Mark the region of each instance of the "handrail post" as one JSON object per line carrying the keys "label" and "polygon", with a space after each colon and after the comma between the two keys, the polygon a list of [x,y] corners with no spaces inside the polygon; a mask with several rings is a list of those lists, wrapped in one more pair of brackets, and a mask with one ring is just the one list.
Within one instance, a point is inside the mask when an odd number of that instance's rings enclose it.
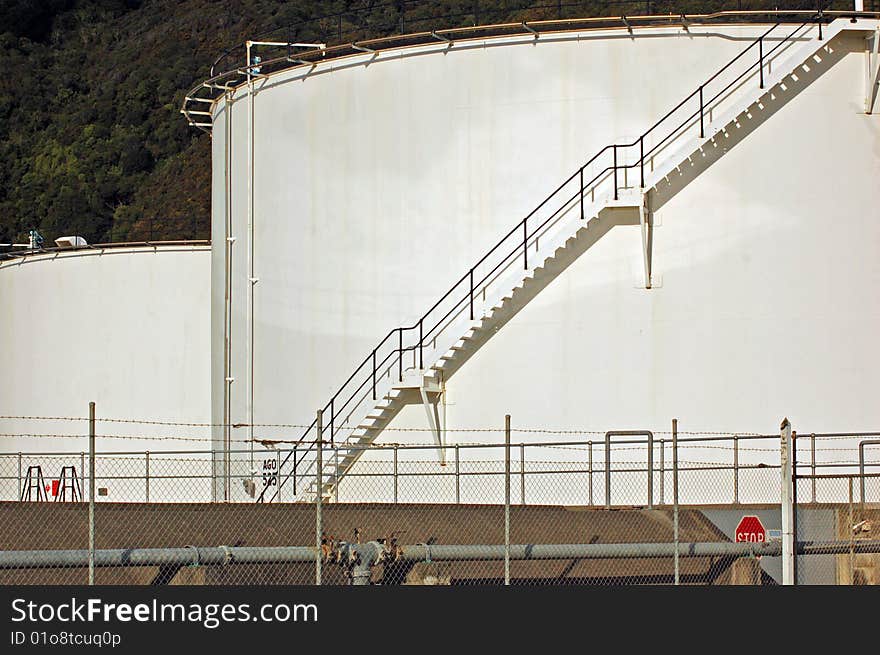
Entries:
{"label": "handrail post", "polygon": [[617,163],[617,147],[618,147],[615,143],[613,146],[613,152],[614,190],[614,199],[618,201],[618,186]]}
{"label": "handrail post", "polygon": [[704,111],[703,88],[703,84],[699,88],[700,117],[700,138],[705,138],[704,125]]}
{"label": "handrail post", "polygon": [[759,71],[760,77],[759,88],[762,89],[764,88],[763,62],[763,36],[759,38]]}
{"label": "handrail post", "polygon": [[398,328],[399,340],[399,346],[398,350],[399,360],[399,382],[402,382],[403,362],[403,353],[402,336],[403,328]]}
{"label": "handrail post", "polygon": [[423,319],[420,319],[419,324],[419,368],[420,370],[424,368],[423,365]]}
{"label": "handrail post", "polygon": [[818,40],[823,40],[822,23],[822,16],[823,12],[822,1],[818,0],[817,5],[818,3],[818,23],[819,33]]}
{"label": "handrail post", "polygon": [[642,135],[639,140],[640,146],[640,186],[643,190],[645,186],[644,165],[644,135]]}
{"label": "handrail post", "polygon": [[523,220],[523,235],[524,257],[524,269],[528,270],[527,240],[527,218]]}
{"label": "handrail post", "polygon": [[585,217],[584,210],[584,203],[583,199],[584,193],[584,188],[583,177],[584,167],[582,166],[579,171],[580,193],[579,192],[580,212],[580,218],[582,221]]}
{"label": "handrail post", "polygon": [[377,399],[376,394],[376,349],[374,348],[372,352],[372,398],[374,401]]}
{"label": "handrail post", "polygon": [[335,419],[335,398],[331,398],[330,404],[331,416],[331,446],[335,445],[334,444],[334,433],[335,427],[334,429]]}
{"label": "handrail post", "polygon": [[474,314],[473,297],[474,293],[473,278],[474,269],[472,267],[469,272],[469,282],[470,290],[469,297],[470,319],[472,322],[474,319]]}

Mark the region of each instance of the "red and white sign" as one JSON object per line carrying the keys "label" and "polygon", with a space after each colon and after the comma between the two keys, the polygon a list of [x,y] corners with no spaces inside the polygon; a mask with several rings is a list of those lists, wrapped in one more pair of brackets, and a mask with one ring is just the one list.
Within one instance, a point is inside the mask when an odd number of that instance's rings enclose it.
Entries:
{"label": "red and white sign", "polygon": [[747,515],[742,517],[735,530],[735,542],[741,542],[762,543],[767,541],[767,534],[765,529],[759,518],[753,515]]}

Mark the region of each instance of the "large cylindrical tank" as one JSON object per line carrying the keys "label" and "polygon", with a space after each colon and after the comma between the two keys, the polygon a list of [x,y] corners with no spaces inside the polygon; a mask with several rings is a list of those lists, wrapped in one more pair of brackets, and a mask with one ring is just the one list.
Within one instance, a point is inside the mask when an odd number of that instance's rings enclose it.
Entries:
{"label": "large cylindrical tank", "polygon": [[[17,475],[13,453],[71,453],[88,452],[89,402],[96,402],[98,453],[186,449],[208,449],[210,432],[200,425],[210,422],[210,367],[209,326],[210,250],[209,246],[180,244],[133,247],[99,247],[28,255],[0,261],[0,303],[4,308],[0,322],[0,342],[3,346],[3,374],[0,378],[0,449],[3,482]],[[58,465],[43,462],[45,476],[58,476]],[[124,474],[143,475],[143,455],[135,465]],[[118,484],[110,499],[128,498]],[[80,457],[70,462],[82,471]]]}
{"label": "large cylindrical tank", "polygon": [[[358,55],[277,73],[239,88],[215,105],[213,120],[212,416],[215,423],[283,424],[252,429],[255,438],[294,439],[389,330],[415,321],[492,245],[603,145],[635,139],[770,26],[722,26],[585,32],[431,45]],[[467,429],[501,426],[508,412],[517,428],[667,430],[674,416],[685,430],[773,433],[785,415],[802,431],[867,429],[880,423],[874,380],[880,357],[875,341],[880,309],[878,257],[880,253],[879,117],[864,112],[865,60],[863,37],[838,37],[839,61],[655,212],[652,251],[654,288],[645,289],[640,228],[615,227],[546,288],[448,381],[443,405],[449,441],[501,440],[501,433],[468,434]],[[423,408],[410,405],[393,422],[393,428],[428,428]],[[428,431],[384,433],[379,442],[431,442]],[[550,438],[525,432],[517,440]]]}

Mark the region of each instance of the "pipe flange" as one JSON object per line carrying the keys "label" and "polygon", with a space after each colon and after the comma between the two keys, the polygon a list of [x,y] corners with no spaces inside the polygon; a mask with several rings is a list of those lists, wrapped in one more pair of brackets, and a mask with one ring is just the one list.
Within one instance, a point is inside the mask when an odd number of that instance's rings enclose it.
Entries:
{"label": "pipe flange", "polygon": [[225,566],[234,561],[233,553],[230,547],[225,545],[221,545],[217,547],[224,552],[224,557],[222,565]]}
{"label": "pipe flange", "polygon": [[430,563],[432,562],[430,552],[430,545],[424,542],[421,542],[416,545],[423,546],[425,549],[425,555],[426,553],[425,561],[426,563]]}
{"label": "pipe flange", "polygon": [[199,548],[194,545],[185,545],[184,547],[188,549],[192,549],[194,552],[194,561],[186,566],[197,567],[201,565],[200,559],[200,555]]}

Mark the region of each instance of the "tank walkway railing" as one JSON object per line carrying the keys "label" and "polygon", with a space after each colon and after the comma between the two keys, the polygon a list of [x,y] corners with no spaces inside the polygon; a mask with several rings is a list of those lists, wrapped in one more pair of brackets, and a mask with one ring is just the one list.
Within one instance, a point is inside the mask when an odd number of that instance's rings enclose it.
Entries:
{"label": "tank walkway railing", "polygon": [[[486,298],[487,287],[499,279],[501,272],[519,262],[526,272],[529,268],[529,250],[567,215],[573,212],[582,219],[593,215],[592,210],[612,198],[617,199],[621,189],[637,185],[644,188],[647,175],[652,174],[655,159],[681,137],[704,136],[709,116],[721,113],[717,110],[748,83],[764,89],[764,69],[777,58],[782,57],[789,46],[811,38],[825,18],[814,15],[807,21],[783,28],[779,22],[766,30],[632,142],[608,144],[574,172],[510,230],[484,255],[415,323],[392,329],[359,364],[323,408],[323,424],[320,436],[316,430],[316,418],[299,441],[306,447],[288,457],[298,457],[297,467],[308,459],[310,445],[320,440],[336,444],[336,429],[346,426],[349,416],[367,399],[377,400],[380,381],[395,377],[402,381],[405,368],[424,369],[424,356],[441,331],[450,326],[455,317],[467,316],[474,321],[480,297]],[[287,482],[284,478],[275,493]],[[404,360],[411,355],[412,364]],[[262,493],[257,501],[266,500]]]}
{"label": "tank walkway railing", "polygon": [[[149,217],[134,221],[111,225],[101,234],[100,241],[78,246],[54,246],[41,245],[34,247],[21,247],[0,252],[0,261],[50,253],[64,253],[74,251],[151,246],[194,246],[210,244],[210,225],[191,217]],[[72,228],[66,235],[73,236],[82,236],[82,232]]]}
{"label": "tank walkway railing", "polygon": [[[774,9],[717,11],[703,14],[681,14],[629,15],[543,20],[538,19],[546,14],[541,7],[522,7],[523,20],[518,22],[465,26],[431,30],[344,42],[342,37],[355,37],[354,33],[338,33],[339,44],[333,46],[301,51],[293,51],[298,33],[296,26],[278,28],[260,33],[254,39],[285,39],[273,48],[281,54],[258,62],[245,62],[246,44],[226,51],[212,65],[208,78],[186,93],[180,110],[191,126],[207,131],[211,130],[213,117],[211,109],[217,100],[253,79],[262,79],[276,73],[300,67],[312,68],[317,65],[350,57],[428,45],[441,45],[444,51],[454,49],[456,43],[499,38],[522,38],[534,40],[544,36],[593,30],[621,29],[633,34],[639,29],[676,26],[683,28],[718,25],[768,23],[830,22],[837,18],[879,18],[880,11],[866,11],[822,10],[826,3],[816,0],[814,9]],[[219,71],[233,55],[241,57],[242,65]],[[322,18],[303,23],[320,22]],[[339,18],[338,13],[329,18]]]}
{"label": "tank walkway railing", "polygon": [[[391,444],[366,446],[358,465],[334,490],[330,502],[390,503],[497,504],[503,499],[506,462],[510,469],[512,502],[521,505],[563,505],[605,507],[635,506],[656,507],[672,503],[673,475],[677,472],[680,503],[694,505],[728,505],[778,503],[780,491],[780,435],[710,435],[670,437],[668,433],[642,437],[622,436],[613,431],[587,439],[535,443],[491,444],[463,443],[446,445],[448,465],[442,466],[432,457],[435,446]],[[315,476],[296,469],[298,447],[283,448],[262,451],[238,450],[229,452],[230,468],[219,474],[221,454],[210,450],[184,450],[101,452],[96,458],[96,486],[108,494],[95,499],[102,502],[211,502],[219,485],[231,490],[230,502],[253,502],[250,490],[276,488],[285,475],[292,482],[286,493],[273,496],[273,502],[301,502],[303,490]],[[802,434],[795,437],[796,466],[800,503],[880,503],[880,460],[866,460],[863,446],[876,443],[879,432]],[[75,470],[83,489],[87,489],[88,454],[80,452],[25,452],[0,454],[0,501],[18,501],[27,483],[26,470],[40,466],[47,488],[41,500],[62,503],[65,499],[51,495],[52,484],[64,469]],[[331,467],[341,448],[325,444],[323,460]]]}

